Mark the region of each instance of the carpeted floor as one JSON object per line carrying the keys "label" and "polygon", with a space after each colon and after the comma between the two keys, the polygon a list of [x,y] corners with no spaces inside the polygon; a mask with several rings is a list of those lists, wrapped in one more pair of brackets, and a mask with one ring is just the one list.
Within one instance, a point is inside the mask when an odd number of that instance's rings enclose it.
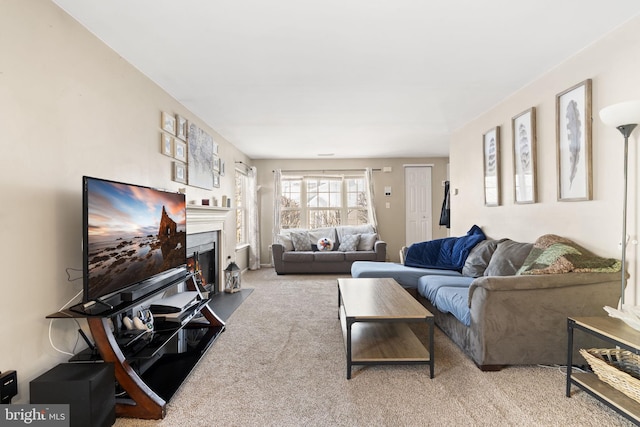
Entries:
{"label": "carpeted floor", "polygon": [[[435,335],[435,378],[430,380],[426,366],[393,366],[355,367],[352,379],[347,381],[344,343],[338,320],[336,276],[277,276],[271,268],[243,274],[243,285],[255,289],[227,320],[227,329],[215,343],[169,403],[166,418],[158,421],[117,419],[116,427],[143,426],[431,426],[450,425],[475,426],[624,426],[632,424],[582,391],[575,389],[571,398],[565,397],[565,374],[558,368],[531,366],[510,367],[498,372],[481,372],[437,327]],[[417,331],[426,334],[425,327]]]}

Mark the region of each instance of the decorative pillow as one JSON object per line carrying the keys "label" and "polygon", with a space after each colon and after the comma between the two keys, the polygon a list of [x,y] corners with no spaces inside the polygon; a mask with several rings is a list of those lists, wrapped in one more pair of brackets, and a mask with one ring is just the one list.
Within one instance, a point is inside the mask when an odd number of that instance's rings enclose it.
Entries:
{"label": "decorative pillow", "polygon": [[351,251],[356,251],[360,240],[360,234],[352,234],[350,235],[344,235],[340,243],[339,250],[344,252]]}
{"label": "decorative pillow", "polygon": [[375,233],[366,233],[360,235],[360,239],[357,250],[360,251],[371,251],[374,249],[374,245],[377,240],[377,234]]}
{"label": "decorative pillow", "polygon": [[476,244],[467,257],[462,271],[463,276],[476,278],[484,275],[484,273],[490,262],[491,258],[495,251],[498,245],[503,240],[485,240]]}
{"label": "decorative pillow", "polygon": [[510,276],[515,275],[522,265],[533,247],[533,243],[521,243],[506,239],[499,243],[483,276]]}
{"label": "decorative pillow", "polygon": [[324,237],[326,238],[322,238],[317,241],[317,247],[319,251],[332,251],[334,244],[332,240],[328,238]]}
{"label": "decorative pillow", "polygon": [[278,242],[282,244],[284,248],[285,251],[293,251],[294,249],[293,243],[292,240],[289,235],[284,234],[280,234],[276,237],[278,238]]}
{"label": "decorative pillow", "polygon": [[323,227],[325,228],[320,228],[309,230],[309,236],[311,242],[316,242],[322,238],[327,238],[335,242],[336,240],[336,233],[334,227]]}
{"label": "decorative pillow", "polygon": [[368,223],[364,225],[350,226],[338,226],[335,228],[337,235],[337,240],[341,243],[345,235],[350,235],[370,233],[375,233],[376,231],[374,227]]}
{"label": "decorative pillow", "polygon": [[312,249],[308,231],[303,232],[291,232],[290,234],[293,244],[295,251],[311,251]]}

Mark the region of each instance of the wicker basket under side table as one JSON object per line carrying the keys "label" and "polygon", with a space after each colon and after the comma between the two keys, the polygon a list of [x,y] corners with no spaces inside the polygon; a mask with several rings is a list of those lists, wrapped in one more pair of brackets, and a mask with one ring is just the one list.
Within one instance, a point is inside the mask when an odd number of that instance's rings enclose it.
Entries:
{"label": "wicker basket under side table", "polygon": [[640,403],[640,356],[628,350],[614,349],[580,349],[579,351],[588,363],[592,370],[600,380],[608,384],[634,400]]}

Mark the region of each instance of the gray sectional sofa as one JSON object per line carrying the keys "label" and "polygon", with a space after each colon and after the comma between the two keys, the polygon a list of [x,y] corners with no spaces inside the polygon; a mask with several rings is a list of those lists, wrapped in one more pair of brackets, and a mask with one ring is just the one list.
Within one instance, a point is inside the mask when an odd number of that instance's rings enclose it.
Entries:
{"label": "gray sectional sofa", "polygon": [[[482,241],[473,247],[460,270],[410,267],[402,264],[357,262],[352,265],[352,277],[393,277],[433,313],[436,325],[447,335],[483,370],[497,370],[506,365],[547,364],[566,364],[567,338],[567,316],[606,316],[604,305],[616,306],[620,297],[621,274],[619,261],[597,257],[569,240],[552,235],[540,236],[534,244],[517,242],[507,239]],[[576,335],[577,348],[597,347],[602,344],[589,337]],[[573,360],[582,360],[577,351]]]}
{"label": "gray sectional sofa", "polygon": [[[292,229],[281,232],[272,246],[273,265],[277,274],[303,274],[314,273],[318,274],[329,273],[350,273],[352,264],[358,261],[365,261],[375,263],[380,263],[386,261],[386,242],[380,240],[376,231],[370,224],[360,226],[344,226],[321,228],[309,230],[305,229]],[[333,245],[331,250],[321,250],[316,243],[323,238],[329,239]]]}

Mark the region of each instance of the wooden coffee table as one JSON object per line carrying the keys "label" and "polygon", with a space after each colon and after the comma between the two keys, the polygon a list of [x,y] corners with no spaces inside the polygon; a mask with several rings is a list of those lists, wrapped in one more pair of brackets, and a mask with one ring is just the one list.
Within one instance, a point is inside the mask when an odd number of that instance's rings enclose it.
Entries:
{"label": "wooden coffee table", "polygon": [[[434,378],[434,326],[433,315],[394,280],[390,278],[340,278],[338,282],[338,297],[339,313],[346,347],[347,379],[351,379],[352,365],[411,364],[428,364],[430,368],[430,378]],[[409,326],[409,322],[426,322],[428,329],[429,339],[428,348],[418,339]]]}

